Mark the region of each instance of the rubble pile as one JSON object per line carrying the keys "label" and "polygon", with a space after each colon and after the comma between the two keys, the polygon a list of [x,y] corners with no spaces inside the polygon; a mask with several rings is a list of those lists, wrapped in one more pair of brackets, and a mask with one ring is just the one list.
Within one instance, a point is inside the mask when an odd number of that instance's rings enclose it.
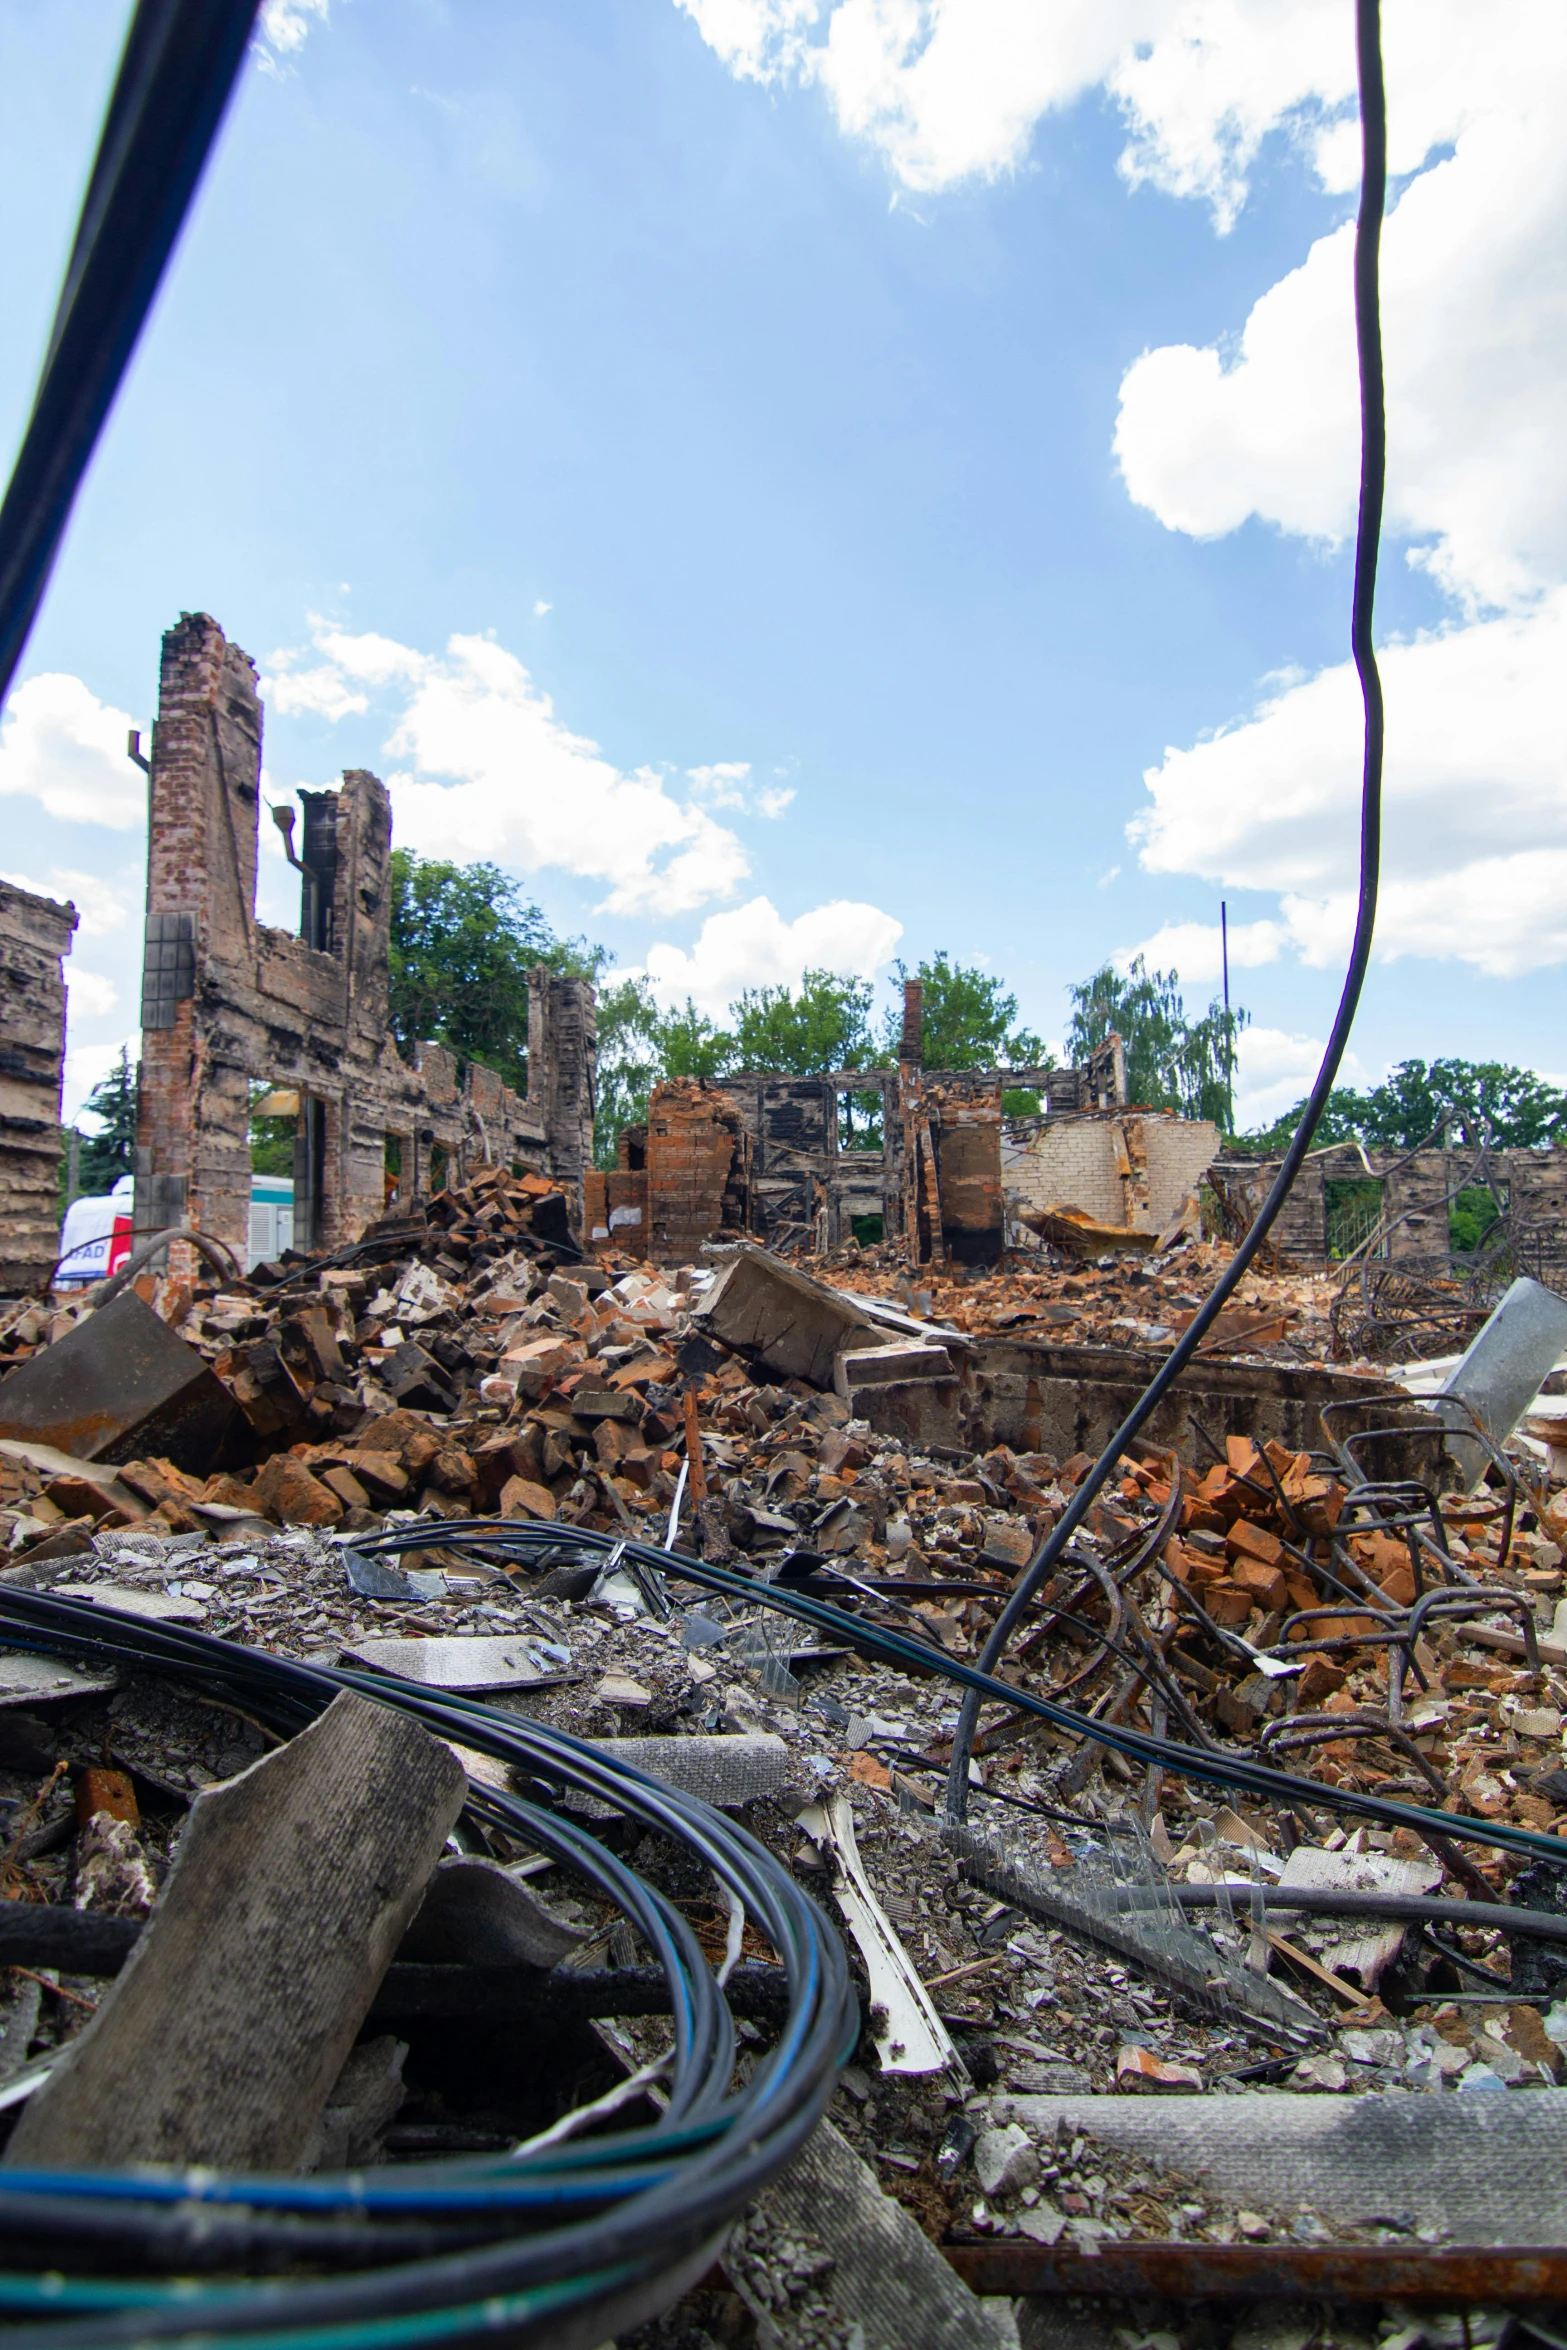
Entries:
{"label": "rubble pile", "polygon": [[[5,1583],[252,1649],[462,1691],[725,1799],[846,1931],[867,2021],[832,2107],[844,2145],[929,2240],[954,2247],[1001,2239],[1091,2253],[1100,2242],[1392,2242],[1381,2220],[1242,2200],[1066,2130],[1056,2107],[1071,2097],[1447,2094],[1555,2085],[1567,2051],[1567,1946],[1476,1922],[1343,1916],[1311,1902],[1337,1892],[1567,1907],[1546,1864],[1338,1818],[1335,1792],[1378,1794],[1555,1836],[1567,1834],[1562,1738],[1567,1676],[1567,1499],[1544,1444],[1517,1443],[1473,1489],[1367,1499],[1341,1452],[1193,1431],[1194,1461],[1151,1447],[1125,1459],[1012,1645],[1002,1678],[1102,1721],[1289,1768],[1303,1792],[1288,1805],[1232,1796],[1001,1704],[985,1707],[970,1769],[974,1846],[945,1829],[943,1790],[962,1695],[940,1668],[977,1659],[1001,1605],[1090,1466],[1087,1453],[925,1450],[851,1415],[841,1364],[879,1349],[913,1356],[1040,1328],[1075,1345],[1158,1347],[1198,1305],[1228,1252],[1190,1240],[1161,1259],[924,1280],[848,1255],[821,1282],[750,1249],[675,1271],[575,1250],[550,1187],[491,1173],[329,1260],[282,1259],[241,1287],[146,1281],[142,1299],[220,1383],[235,1408],[219,1465],[160,1451],[109,1461],[67,1457],[32,1436],[0,1436]],[[152,1912],[190,1803],[275,1747],[259,1724],[157,1679],[43,1656],[0,1648],[0,1802],[9,1810],[6,1899],[140,1919]],[[494,1825],[467,1846],[535,1883],[576,1967],[646,1968],[651,1951],[610,1901]],[[518,2119],[477,2092],[419,2082],[388,2097],[357,2158],[393,2164],[431,2146],[503,2145]],[[1330,1288],[1313,1276],[1259,1276],[1236,1306],[1225,1359],[1320,1362],[1331,1349]],[[587,1535],[631,1538],[839,1603],[838,1636],[581,1549]],[[0,2080],[78,2036],[102,1986],[69,1968],[11,1969]],[[711,1882],[606,1806],[568,1802],[678,1906],[716,1964],[731,1930]],[[1157,1887],[1169,1928],[1107,1941],[1088,1891],[1111,1853],[1132,1907]],[[95,1317],[23,1306],[0,1339],[12,1367],[36,1364]],[[651,2019],[593,2027],[622,2070],[657,2060]],[[932,1667],[900,1670],[866,1644],[878,1626],[917,1636]],[[751,1921],[733,1955],[761,1979],[774,1955]],[[1194,1998],[1178,1938],[1207,1953],[1208,1987]],[[511,1524],[534,1530],[527,1559],[483,1540]],[[1006,1854],[1005,1898],[978,1847]],[[742,2021],[742,2069],[766,2031]]]}

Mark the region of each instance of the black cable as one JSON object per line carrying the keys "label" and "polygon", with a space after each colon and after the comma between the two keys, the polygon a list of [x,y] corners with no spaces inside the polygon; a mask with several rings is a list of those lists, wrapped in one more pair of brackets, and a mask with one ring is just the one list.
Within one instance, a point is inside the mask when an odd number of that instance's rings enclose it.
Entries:
{"label": "black cable", "polygon": [[[1241,1281],[1285,1204],[1336,1079],[1357,1010],[1372,945],[1379,882],[1384,710],[1371,632],[1383,505],[1386,449],[1378,264],[1386,185],[1386,110],[1381,53],[1379,0],[1355,0],[1363,160],[1362,187],[1355,242],[1354,277],[1361,420],[1360,490],[1350,636],[1364,707],[1359,886],[1355,932],[1341,997],[1323,1059],[1297,1129],[1267,1197],[1210,1295],[1077,1488],[1062,1518],[1024,1573],[980,1656],[982,1670],[994,1670],[1022,1613],[1084,1519],[1126,1448],[1143,1428],[1186,1367]],[[980,1697],[972,1692],[962,1706],[946,1791],[949,1817],[964,1817],[968,1792],[967,1765],[979,1717]]]}
{"label": "black cable", "polygon": [[5,1588],[0,1603],[9,1643],[107,1658],[225,1695],[286,1736],[306,1724],[344,1687],[406,1711],[437,1736],[504,1761],[516,1773],[602,1798],[674,1841],[737,1894],[780,1958],[787,1987],[785,2020],[749,2079],[730,2090],[735,2040],[727,2004],[684,1916],[574,1819],[500,1788],[470,1783],[468,1812],[552,1854],[598,1887],[637,1924],[664,1970],[676,2034],[665,2112],[651,2127],[606,2132],[525,2155],[387,2167],[345,2179],[0,2171],[0,2237],[25,2240],[34,2215],[34,2258],[57,2269],[73,2196],[92,2208],[80,2245],[95,2260],[110,2249],[144,2267],[180,2250],[180,2206],[219,2209],[216,2255],[231,2272],[303,2254],[312,2275],[201,2292],[186,2286],[119,2288],[0,2275],[0,2308],[52,2320],[5,2330],[19,2350],[237,2336],[265,2329],[269,2345],[334,2326],[342,2350],[370,2350],[402,2340],[409,2316],[424,2313],[417,2339],[442,2344],[492,2338],[502,2315],[518,2343],[550,2340],[564,2313],[609,2306],[627,2284],[652,2283],[704,2246],[796,2153],[817,2122],[860,2029],[859,2011],[838,1937],[781,1862],[710,1807],[546,1725],[379,1675],[336,1672],[37,1592]]}
{"label": "black cable", "polygon": [[[867,1624],[825,1601],[614,1533],[581,1527],[570,1529],[569,1542],[586,1558],[605,1559],[613,1551],[676,1580],[752,1605],[766,1605],[880,1657],[897,1670],[939,1675],[962,1688],[1147,1764],[1156,1764],[1198,1783],[1248,1792],[1271,1802],[1327,1809],[1395,1828],[1486,1845],[1559,1868],[1567,1866],[1567,1849],[1556,1837],[1499,1821],[1428,1809],[1345,1787],[1326,1787],[1216,1746],[1201,1748],[1103,1719],[1043,1697],[898,1632]],[[522,1561],[554,1559],[567,1544],[560,1525],[514,1519],[442,1521],[438,1541],[445,1548]],[[389,1532],[354,1538],[350,1547],[362,1555],[386,1555],[430,1545],[429,1520]],[[0,1621],[8,1602],[0,1587]]]}
{"label": "black cable", "polygon": [[[1314,1886],[1287,1886],[1268,1883],[1261,1887],[1267,1908],[1333,1916],[1373,1918],[1415,1924],[1443,1924],[1519,1934],[1539,1940],[1567,1944],[1567,1915],[1513,1906],[1434,1896],[1405,1895]],[[1160,1886],[1146,1894],[1136,1887],[1116,1895],[1116,1906],[1130,1908],[1174,1902],[1183,1909],[1218,1907],[1249,1894],[1250,1884],[1232,1880],[1225,1885],[1191,1884]],[[1442,1950],[1442,1956],[1459,1957],[1463,1955]]]}
{"label": "black cable", "polygon": [[250,36],[260,0],[138,0],[106,114],[32,409],[0,514],[0,705],[9,691],[92,454],[147,317],[218,130]]}

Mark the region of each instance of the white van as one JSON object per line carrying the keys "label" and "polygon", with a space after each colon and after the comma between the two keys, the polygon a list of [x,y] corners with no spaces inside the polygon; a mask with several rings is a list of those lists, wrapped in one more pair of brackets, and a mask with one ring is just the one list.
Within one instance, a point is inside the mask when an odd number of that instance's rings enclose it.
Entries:
{"label": "white van", "polygon": [[102,1280],[119,1269],[130,1252],[133,1216],[134,1179],[127,1174],[117,1180],[108,1196],[79,1197],[69,1205],[61,1229],[59,1245],[63,1260],[54,1274],[54,1289],[75,1289]]}
{"label": "white van", "polygon": [[[118,1179],[109,1195],[77,1198],[67,1210],[59,1240],[63,1261],[54,1275],[53,1288],[70,1290],[88,1286],[120,1270],[131,1250],[134,1179],[125,1175]],[[292,1246],[294,1187],[292,1177],[253,1174],[246,1271]]]}

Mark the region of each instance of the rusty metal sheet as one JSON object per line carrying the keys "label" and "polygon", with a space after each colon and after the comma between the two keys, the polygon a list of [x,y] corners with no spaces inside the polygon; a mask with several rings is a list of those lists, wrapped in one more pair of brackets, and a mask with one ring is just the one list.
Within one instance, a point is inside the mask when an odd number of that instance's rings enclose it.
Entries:
{"label": "rusty metal sheet", "polygon": [[1423,2245],[1222,2245],[1150,2240],[1100,2242],[1097,2252],[1012,2241],[942,2247],[949,2262],[977,2295],[1048,2296],[1084,2294],[1181,2300],[1314,2298],[1347,2302],[1400,2301],[1442,2307],[1478,2302],[1494,2305],[1567,2301],[1567,2249],[1505,2246],[1434,2248]]}
{"label": "rusty metal sheet", "polygon": [[131,1289],[126,1291],[0,1380],[0,1436],[46,1443],[83,1460],[114,1463],[149,1456],[167,1457],[187,1472],[206,1475],[215,1467],[238,1406],[202,1356],[177,1336]]}

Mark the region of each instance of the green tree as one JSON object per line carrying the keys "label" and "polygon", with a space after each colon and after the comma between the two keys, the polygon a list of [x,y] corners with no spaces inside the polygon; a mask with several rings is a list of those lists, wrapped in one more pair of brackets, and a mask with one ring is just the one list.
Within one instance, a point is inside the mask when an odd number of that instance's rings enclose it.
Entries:
{"label": "green tree", "polygon": [[869,1023],[871,983],[817,969],[804,972],[798,991],[782,986],[746,990],[730,1007],[734,1030],[735,1066],[804,1075],[877,1064]]}
{"label": "green tree", "polygon": [[624,1126],[645,1123],[651,1089],[660,1074],[659,1014],[644,979],[629,975],[599,988],[596,1006],[597,1057],[594,1146],[595,1164],[610,1168],[616,1164],[617,1137]]}
{"label": "green tree", "polygon": [[689,996],[683,1008],[659,1019],[657,1034],[662,1073],[666,1078],[695,1077],[711,1080],[723,1077],[736,1063],[734,1036],[697,1010]]}
{"label": "green tree", "polygon": [[98,1132],[82,1134],[79,1162],[79,1182],[82,1195],[103,1196],[121,1176],[133,1173],[137,1122],[139,1064],[132,1064],[127,1047],[122,1046],[117,1060],[88,1096],[82,1114],[99,1120]]}
{"label": "green tree", "polygon": [[600,990],[597,1008],[598,1069],[595,1126],[595,1163],[611,1168],[616,1162],[618,1134],[624,1126],[645,1123],[652,1087],[662,1080],[691,1075],[711,1079],[722,1075],[733,1063],[734,1039],[687,1001],[682,1011],[661,1015],[644,978],[629,976]]}
{"label": "green tree", "polygon": [[1071,1059],[1082,1062],[1114,1032],[1120,1037],[1124,1054],[1128,1102],[1137,1106],[1170,1109],[1192,1118],[1208,1118],[1226,1131],[1231,1124],[1236,1032],[1249,1023],[1249,1014],[1238,1007],[1228,1012],[1217,999],[1199,1019],[1187,1015],[1176,972],[1149,971],[1139,955],[1123,974],[1108,963],[1086,981],[1068,988],[1073,1008],[1066,1046]]}
{"label": "green tree", "polygon": [[[1330,1092],[1314,1137],[1314,1148],[1356,1140],[1360,1132],[1363,1097],[1351,1088],[1336,1088]],[[1282,1155],[1293,1139],[1305,1107],[1303,1100],[1267,1127],[1232,1137],[1234,1149],[1248,1155],[1265,1157]]]}
{"label": "green tree", "polygon": [[273,1090],[269,1085],[252,1081],[250,1088],[250,1116],[249,1127],[251,1168],[253,1173],[292,1177],[294,1170],[294,1148],[298,1125],[296,1115],[258,1114],[257,1107]]}
{"label": "green tree", "polygon": [[[901,961],[894,966],[900,986],[913,976],[923,988],[922,1056],[924,1065],[930,1069],[991,1068],[1002,1066],[1052,1067],[1055,1060],[1036,1033],[1015,1026],[1019,1001],[998,976],[954,961],[946,950],[939,950],[911,973]],[[1032,1115],[1041,1107],[1038,1093],[1030,1089],[1010,1088],[1003,1091],[1003,1114],[1011,1118]],[[884,1018],[883,1035],[888,1058],[895,1057],[901,1035],[902,1005],[895,1005]]]}
{"label": "green tree", "polygon": [[[930,1069],[992,1068],[999,1066],[1047,1067],[1054,1064],[1038,1035],[1015,1026],[1019,1002],[997,975],[953,961],[946,950],[938,950],[932,959],[922,960],[912,974],[901,961],[895,967],[900,985],[913,976],[923,989],[923,1063]],[[901,1007],[895,1007],[887,1019],[885,1031],[888,1048],[894,1052],[901,1029]]]}
{"label": "green tree", "polygon": [[579,939],[559,940],[542,913],[499,868],[485,861],[463,866],[394,849],[391,861],[391,1028],[401,1051],[408,1056],[417,1042],[428,1039],[496,1071],[519,1092],[526,1089],[529,971],[541,965],[558,974],[596,979],[607,958],[604,950]]}
{"label": "green tree", "polygon": [[[1423,1147],[1528,1149],[1567,1139],[1567,1096],[1546,1084],[1533,1072],[1498,1062],[1472,1063],[1455,1057],[1432,1060],[1409,1059],[1396,1066],[1381,1084],[1364,1092],[1337,1088],[1330,1096],[1314,1138],[1314,1148],[1352,1139],[1384,1151],[1409,1151]],[[1276,1156],[1295,1135],[1306,1105],[1302,1100],[1264,1132],[1242,1138],[1246,1149]]]}

